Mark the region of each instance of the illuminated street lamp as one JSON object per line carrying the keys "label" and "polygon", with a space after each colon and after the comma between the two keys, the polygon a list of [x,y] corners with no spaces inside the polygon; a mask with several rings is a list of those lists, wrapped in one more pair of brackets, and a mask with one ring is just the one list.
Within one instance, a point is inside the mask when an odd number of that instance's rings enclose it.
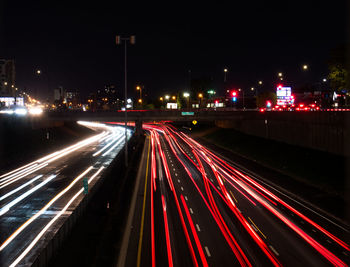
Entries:
{"label": "illuminated street lamp", "polygon": [[163,97],[158,98],[161,100],[159,101],[163,101]]}
{"label": "illuminated street lamp", "polygon": [[14,85],[11,85],[12,88],[14,88]]}
{"label": "illuminated street lamp", "polygon": [[251,87],[251,91],[254,91],[254,87]]}
{"label": "illuminated street lamp", "polygon": [[9,84],[6,82],[4,82],[4,85],[7,86]]}
{"label": "illuminated street lamp", "polygon": [[203,94],[201,93],[199,93],[198,96],[199,98],[203,98]]}
{"label": "illuminated street lamp", "polygon": [[138,103],[142,104],[142,99],[138,99]]}
{"label": "illuminated street lamp", "polygon": [[41,74],[41,70],[37,69],[39,70],[36,70],[36,74],[40,75]]}
{"label": "illuminated street lamp", "polygon": [[142,87],[140,86],[136,86],[136,90],[139,91],[140,91],[140,99],[142,99]]}
{"label": "illuminated street lamp", "polygon": [[303,70],[308,70],[308,65],[304,64],[302,67]]}
{"label": "illuminated street lamp", "polygon": [[258,82],[260,86],[261,85],[262,85],[263,82],[261,80]]}
{"label": "illuminated street lamp", "polygon": [[323,78],[323,82],[327,82],[327,79],[325,78]]}
{"label": "illuminated street lamp", "polygon": [[226,82],[226,74],[228,71],[228,69],[226,68],[224,68],[224,82]]}
{"label": "illuminated street lamp", "polygon": [[176,100],[176,96],[172,96],[172,100]]}
{"label": "illuminated street lamp", "polygon": [[281,73],[280,71],[278,74],[278,77],[282,77],[283,75],[282,71]]}
{"label": "illuminated street lamp", "polygon": [[135,44],[135,35],[132,35],[128,37],[121,37],[120,35],[116,35],[116,44],[118,45],[122,44],[123,41],[124,43],[124,84],[125,88],[124,89],[125,117],[125,147],[124,145],[125,153],[125,165],[127,168],[128,164],[128,142],[127,135],[128,137],[127,126],[127,103],[126,105],[127,99],[127,44],[129,43],[133,45]]}
{"label": "illuminated street lamp", "polygon": [[170,96],[169,95],[165,95],[165,99],[168,100],[170,99]]}
{"label": "illuminated street lamp", "polygon": [[187,106],[189,109],[189,98],[190,94],[188,92],[184,92],[183,95],[186,99],[187,97]]}

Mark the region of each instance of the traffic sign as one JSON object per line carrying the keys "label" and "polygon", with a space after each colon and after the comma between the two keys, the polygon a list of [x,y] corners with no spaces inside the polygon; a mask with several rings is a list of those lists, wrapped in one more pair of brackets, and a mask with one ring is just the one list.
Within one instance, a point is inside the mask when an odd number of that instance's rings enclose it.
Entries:
{"label": "traffic sign", "polygon": [[186,116],[190,115],[191,116],[195,115],[194,114],[194,112],[181,112],[181,115]]}
{"label": "traffic sign", "polygon": [[87,178],[83,178],[83,183],[84,193],[85,195],[88,194],[88,179]]}

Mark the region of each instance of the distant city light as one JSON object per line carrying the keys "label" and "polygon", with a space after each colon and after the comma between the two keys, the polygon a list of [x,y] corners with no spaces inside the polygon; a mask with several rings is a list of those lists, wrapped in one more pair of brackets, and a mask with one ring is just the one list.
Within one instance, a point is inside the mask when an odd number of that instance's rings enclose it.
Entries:
{"label": "distant city light", "polygon": [[40,107],[30,107],[28,111],[29,111],[29,114],[34,115],[39,115],[43,113],[43,109]]}
{"label": "distant city light", "polygon": [[251,87],[251,91],[254,91],[254,87]]}
{"label": "distant city light", "polygon": [[4,84],[6,87],[8,83],[6,82],[4,82]]}
{"label": "distant city light", "polygon": [[163,101],[163,97],[158,98],[161,100],[159,101]]}
{"label": "distant city light", "polygon": [[138,99],[138,102],[141,103],[142,103],[142,99]]}
{"label": "distant city light", "polygon": [[263,82],[261,81],[258,82],[261,86]]}
{"label": "distant city light", "polygon": [[17,115],[26,115],[27,114],[27,110],[24,108],[18,108],[14,110],[14,113]]}
{"label": "distant city light", "polygon": [[136,89],[139,90],[142,88],[140,86],[136,86]]}
{"label": "distant city light", "polygon": [[172,96],[172,100],[176,100],[176,96]]}
{"label": "distant city light", "polygon": [[165,99],[168,100],[169,100],[170,96],[169,95],[165,95]]}
{"label": "distant city light", "polygon": [[224,72],[228,72],[228,69],[226,68],[225,67]]}
{"label": "distant city light", "polygon": [[[130,99],[131,98],[127,99],[127,103],[129,103],[129,104],[133,101]],[[127,107],[128,109],[128,104]]]}
{"label": "distant city light", "polygon": [[323,82],[327,82],[327,79],[325,78],[323,78]]}
{"label": "distant city light", "polygon": [[302,66],[303,70],[307,70],[308,69],[308,65],[305,64]]}
{"label": "distant city light", "polygon": [[199,93],[198,96],[199,98],[203,98],[203,94],[201,93]]}
{"label": "distant city light", "polygon": [[41,70],[37,70],[36,72],[37,74],[41,74]]}
{"label": "distant city light", "polygon": [[282,71],[281,73],[280,71],[278,74],[279,77],[282,77],[283,75]]}
{"label": "distant city light", "polygon": [[182,95],[187,98],[188,97],[191,95],[187,92],[186,92]]}

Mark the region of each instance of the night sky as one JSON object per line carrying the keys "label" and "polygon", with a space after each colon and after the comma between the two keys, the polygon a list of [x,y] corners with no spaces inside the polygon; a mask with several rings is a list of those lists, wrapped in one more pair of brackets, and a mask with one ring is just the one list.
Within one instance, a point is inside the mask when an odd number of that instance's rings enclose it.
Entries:
{"label": "night sky", "polygon": [[[145,86],[145,91],[151,96],[156,97],[167,92],[183,90],[189,87],[189,69],[193,78],[210,77],[217,88],[221,86],[224,75],[223,70],[226,66],[229,71],[227,75],[228,83],[233,87],[249,88],[256,85],[259,80],[263,80],[265,85],[271,85],[279,71],[283,72],[288,80],[297,84],[305,81],[313,83],[325,77],[327,73],[327,60],[330,50],[346,41],[346,26],[347,10],[346,1],[283,1],[266,3],[267,1],[228,1],[224,4],[174,4],[139,4],[135,2],[131,5],[115,4],[121,1],[95,1],[81,4],[59,1],[20,1],[13,0],[4,2],[1,12],[1,57],[16,59],[17,86],[34,93],[36,87],[42,96],[49,96],[48,87],[52,96],[54,87],[61,86],[68,90],[78,90],[83,96],[102,88],[106,84],[115,84],[119,90],[123,88],[123,47],[115,44],[115,34],[136,34],[136,45],[128,47],[129,65],[129,92],[135,94],[134,85],[139,82]],[[311,67],[307,73],[301,71],[301,66],[304,62]],[[35,69],[41,69],[43,73],[40,77],[35,75]]]}

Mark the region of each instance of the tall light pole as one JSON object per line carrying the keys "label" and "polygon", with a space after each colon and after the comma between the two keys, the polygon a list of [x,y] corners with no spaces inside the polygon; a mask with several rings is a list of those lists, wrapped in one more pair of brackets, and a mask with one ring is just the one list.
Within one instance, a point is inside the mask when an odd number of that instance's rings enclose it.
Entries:
{"label": "tall light pole", "polygon": [[228,71],[228,69],[226,68],[224,68],[224,82],[226,82],[226,75]]}
{"label": "tall light pole", "polygon": [[136,36],[132,35],[129,37],[122,37],[119,35],[117,35],[116,38],[116,44],[119,45],[120,45],[123,40],[124,42],[125,49],[124,58],[124,65],[125,77],[124,75],[125,83],[125,92],[124,90],[125,97],[124,101],[125,109],[125,165],[127,168],[128,164],[128,149],[127,130],[127,44],[129,40],[130,44],[135,44],[135,37]]}
{"label": "tall light pole", "polygon": [[136,90],[140,91],[140,98],[142,102],[142,86],[138,86],[140,85],[136,86]]}

